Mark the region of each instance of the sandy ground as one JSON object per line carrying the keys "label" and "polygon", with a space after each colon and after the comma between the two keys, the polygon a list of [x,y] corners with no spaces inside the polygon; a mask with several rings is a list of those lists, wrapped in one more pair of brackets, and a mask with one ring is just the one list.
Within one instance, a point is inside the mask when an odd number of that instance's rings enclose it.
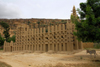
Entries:
{"label": "sandy ground", "polygon": [[2,61],[12,66],[13,67],[36,67],[36,66],[40,67],[44,65],[50,65],[48,66],[52,65],[55,66],[57,64],[75,64],[79,63],[77,64],[82,63],[88,63],[92,61],[90,60],[94,60],[95,59],[95,60],[99,58],[100,60],[100,51],[97,51],[97,55],[98,54],[96,58],[94,58],[93,54],[91,57],[89,54],[86,54],[86,50],[81,50],[83,51],[78,51],[76,54],[75,52],[69,53],[65,53],[61,54],[53,53],[52,54],[48,53],[35,53],[37,52],[32,53],[18,52],[2,52],[1,50],[0,55],[0,61]]}

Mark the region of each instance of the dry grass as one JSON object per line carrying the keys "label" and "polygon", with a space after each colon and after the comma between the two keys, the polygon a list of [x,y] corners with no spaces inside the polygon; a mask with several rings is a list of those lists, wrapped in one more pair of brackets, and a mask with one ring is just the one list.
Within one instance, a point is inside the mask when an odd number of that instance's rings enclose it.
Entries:
{"label": "dry grass", "polygon": [[0,62],[0,67],[11,67],[11,66],[3,62]]}
{"label": "dry grass", "polygon": [[54,66],[51,64],[49,64],[41,66],[34,66],[37,67],[100,67],[100,62],[96,63],[85,63],[81,64],[83,63],[79,64],[67,64],[59,63]]}

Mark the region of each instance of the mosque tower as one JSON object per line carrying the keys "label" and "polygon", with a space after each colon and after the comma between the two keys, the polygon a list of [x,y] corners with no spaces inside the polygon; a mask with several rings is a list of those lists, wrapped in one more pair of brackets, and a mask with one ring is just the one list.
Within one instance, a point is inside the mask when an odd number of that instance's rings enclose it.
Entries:
{"label": "mosque tower", "polygon": [[73,7],[72,14],[70,14],[76,17],[79,15],[76,14],[76,10],[74,5]]}

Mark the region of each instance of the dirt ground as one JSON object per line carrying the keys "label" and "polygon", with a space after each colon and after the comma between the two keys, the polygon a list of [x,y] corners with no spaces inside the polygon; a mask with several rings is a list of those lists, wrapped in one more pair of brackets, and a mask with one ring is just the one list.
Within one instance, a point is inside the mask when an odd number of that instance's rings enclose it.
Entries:
{"label": "dirt ground", "polygon": [[[0,51],[0,61],[4,62],[12,66],[13,67],[51,67],[57,65],[59,65],[56,67],[60,67],[60,65],[62,65],[64,66],[62,67],[67,67],[65,66],[64,65],[69,64],[69,65],[72,64],[85,64],[94,63],[92,62],[96,61],[100,63],[100,50],[98,50],[96,51],[98,55],[97,55],[95,59],[93,54],[91,57],[89,54],[86,54],[86,50],[82,50],[80,51],[75,51],[77,52],[73,51],[75,52],[60,53],[40,53],[32,52],[34,53],[28,52],[6,52]],[[71,67],[75,67],[73,66],[68,66]]]}

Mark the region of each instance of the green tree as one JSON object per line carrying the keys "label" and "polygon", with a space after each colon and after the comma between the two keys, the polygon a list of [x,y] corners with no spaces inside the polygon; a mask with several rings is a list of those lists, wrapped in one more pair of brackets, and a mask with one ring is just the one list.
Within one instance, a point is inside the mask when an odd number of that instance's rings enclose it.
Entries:
{"label": "green tree", "polygon": [[27,23],[29,26],[30,22],[30,21],[28,21]]}
{"label": "green tree", "polygon": [[50,26],[54,24],[50,23]]}
{"label": "green tree", "polygon": [[14,43],[15,41],[16,36],[14,34],[11,39]]}
{"label": "green tree", "polygon": [[16,36],[14,34],[13,36],[8,38],[7,41],[7,42],[11,42],[11,41],[15,42],[15,38]]}
{"label": "green tree", "polygon": [[6,23],[2,21],[1,23],[0,21],[0,25],[3,27],[5,28],[3,29],[8,29],[9,27],[10,26]]}
{"label": "green tree", "polygon": [[0,25],[4,28],[4,32],[3,33],[5,37],[6,41],[8,40],[10,36],[9,32],[9,28],[10,29],[8,24],[2,21],[1,23],[0,21]]}
{"label": "green tree", "polygon": [[4,43],[4,39],[1,35],[0,33],[0,45],[1,47]]}
{"label": "green tree", "polygon": [[100,0],[86,0],[88,1],[84,3],[80,3],[80,9],[78,9],[78,12],[80,16],[79,18],[81,21],[78,20],[78,17],[72,16],[71,17],[73,23],[75,23],[75,27],[77,28],[74,28],[78,31],[73,33],[75,34],[73,35],[76,35],[78,40],[82,40],[84,42],[99,42],[100,40]]}
{"label": "green tree", "polygon": [[45,30],[47,34],[48,30],[48,29]]}
{"label": "green tree", "polygon": [[9,41],[9,44],[12,40],[12,38],[10,36],[7,40],[8,43]]}
{"label": "green tree", "polygon": [[40,27],[40,22],[38,20],[37,25],[38,23],[38,27]]}
{"label": "green tree", "polygon": [[61,20],[61,22],[64,22],[64,20]]}

